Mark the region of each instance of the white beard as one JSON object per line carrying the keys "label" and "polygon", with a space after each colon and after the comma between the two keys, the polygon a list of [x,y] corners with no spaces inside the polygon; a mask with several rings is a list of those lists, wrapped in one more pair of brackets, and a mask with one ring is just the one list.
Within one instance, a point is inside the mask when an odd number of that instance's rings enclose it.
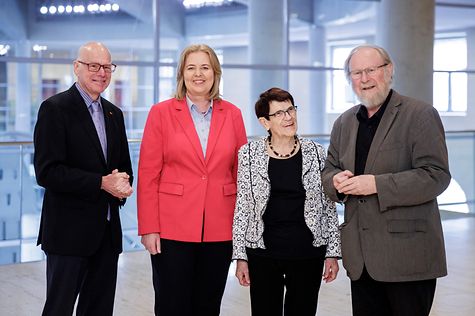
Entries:
{"label": "white beard", "polygon": [[376,93],[370,96],[366,97],[362,95],[357,95],[358,98],[361,103],[366,106],[367,109],[373,109],[379,107],[385,101],[387,96],[389,93],[389,88],[387,91],[385,88],[385,91],[379,91]]}

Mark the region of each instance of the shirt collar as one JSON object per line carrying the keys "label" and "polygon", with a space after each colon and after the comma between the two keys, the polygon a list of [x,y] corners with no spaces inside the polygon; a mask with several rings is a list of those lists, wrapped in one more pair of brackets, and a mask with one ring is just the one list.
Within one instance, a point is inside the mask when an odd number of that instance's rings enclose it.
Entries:
{"label": "shirt collar", "polygon": [[209,114],[212,110],[213,105],[213,101],[211,98],[210,103],[210,105],[208,109],[205,113],[200,112],[197,107],[186,94],[186,102],[188,107],[191,113],[191,111],[193,111],[197,113],[199,113],[205,115]]}
{"label": "shirt collar", "polygon": [[[90,106],[95,100],[92,99],[87,92],[82,89],[80,85],[76,82],[75,85],[79,92],[85,102],[86,106],[89,108]],[[99,98],[97,100],[100,106],[100,108],[102,108],[101,99],[100,95]]]}
{"label": "shirt collar", "polygon": [[391,98],[393,90],[391,89],[387,97],[380,108],[378,110],[372,117],[368,118],[368,112],[366,107],[362,104],[359,109],[356,115],[358,120],[361,122],[363,121],[368,122],[373,122],[380,121]]}

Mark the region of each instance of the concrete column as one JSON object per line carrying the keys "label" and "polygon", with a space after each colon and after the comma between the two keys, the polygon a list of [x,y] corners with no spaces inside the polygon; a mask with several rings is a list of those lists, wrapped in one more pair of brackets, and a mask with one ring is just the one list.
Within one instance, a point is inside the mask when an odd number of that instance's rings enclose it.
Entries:
{"label": "concrete column", "polygon": [[[288,61],[288,19],[287,0],[250,0],[248,8],[249,32],[249,61],[253,64],[287,65]],[[251,90],[250,88],[250,105],[252,108],[260,93],[274,86],[286,89],[288,88],[288,75],[286,70],[252,70],[250,73]],[[248,111],[253,115],[244,119],[251,124],[246,124],[248,136],[265,134],[265,130],[261,127],[254,115],[254,111]]]}
{"label": "concrete column", "polygon": [[[32,121],[31,114],[32,102],[31,98],[32,88],[31,84],[32,80],[31,75],[31,70],[32,64],[26,63],[18,63],[16,69],[16,94],[15,117],[15,131],[17,132],[32,133]],[[16,51],[18,56],[27,57],[31,57],[31,46],[29,41],[20,40],[16,42]],[[41,84],[41,78],[39,78],[39,84]]]}
{"label": "concrete column", "polygon": [[[308,104],[309,106],[303,111],[299,110],[299,130],[301,134],[321,134],[325,133],[326,117],[326,72],[322,71],[313,71],[310,75],[310,90],[308,94],[309,99]],[[309,51],[310,65],[314,66],[323,67],[326,65],[325,60],[326,35],[325,28],[321,26],[311,25],[309,32]]]}
{"label": "concrete column", "polygon": [[393,83],[393,87],[400,93],[419,99],[432,104],[433,92],[433,56],[434,34],[435,8],[435,0],[400,0],[396,1],[392,0],[381,0],[380,5],[380,11],[378,15],[376,38],[376,43],[386,49],[393,59],[395,66],[395,75]]}

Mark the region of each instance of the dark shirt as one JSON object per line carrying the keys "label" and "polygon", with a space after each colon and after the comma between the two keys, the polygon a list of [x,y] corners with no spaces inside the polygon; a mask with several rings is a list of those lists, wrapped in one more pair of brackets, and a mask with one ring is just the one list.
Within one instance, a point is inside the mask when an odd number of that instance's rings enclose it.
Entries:
{"label": "dark shirt", "polygon": [[264,223],[264,231],[263,236],[266,249],[247,249],[249,253],[275,258],[286,258],[298,259],[315,257],[321,254],[322,249],[317,248],[312,246],[313,238],[312,233],[306,224],[304,218],[304,205],[306,196],[306,192],[302,183],[302,154],[300,149],[297,154],[287,159],[280,159],[270,158],[269,163],[268,171],[271,187],[270,197],[263,217]]}
{"label": "dark shirt", "polygon": [[371,145],[373,139],[378,127],[382,117],[386,109],[392,94],[392,90],[391,89],[386,99],[382,105],[374,115],[368,118],[367,108],[363,105],[360,106],[359,110],[356,115],[359,122],[358,132],[357,137],[356,143],[355,160],[355,169],[354,176],[364,174],[365,167],[368,155]]}

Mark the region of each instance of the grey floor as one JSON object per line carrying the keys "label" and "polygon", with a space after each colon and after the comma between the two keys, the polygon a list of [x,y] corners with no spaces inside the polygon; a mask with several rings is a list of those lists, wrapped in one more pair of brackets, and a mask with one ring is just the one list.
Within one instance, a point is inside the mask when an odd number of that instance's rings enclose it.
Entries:
{"label": "grey floor", "polygon": [[[468,316],[475,315],[475,270],[473,266],[475,262],[475,217],[471,216],[448,213],[443,213],[443,222],[448,259],[449,275],[438,280],[436,295],[431,316]],[[40,315],[45,295],[45,261],[12,265],[0,266],[0,316],[23,316]],[[126,253],[120,256],[118,283],[114,315],[123,316],[140,315],[153,315],[153,293],[149,257],[144,251]],[[318,315],[327,316],[351,315],[349,282],[343,269],[337,279],[331,283],[322,285],[319,301]],[[234,266],[231,266],[225,294],[222,305],[222,316],[246,316],[250,314],[248,289],[239,286],[234,276]]]}

